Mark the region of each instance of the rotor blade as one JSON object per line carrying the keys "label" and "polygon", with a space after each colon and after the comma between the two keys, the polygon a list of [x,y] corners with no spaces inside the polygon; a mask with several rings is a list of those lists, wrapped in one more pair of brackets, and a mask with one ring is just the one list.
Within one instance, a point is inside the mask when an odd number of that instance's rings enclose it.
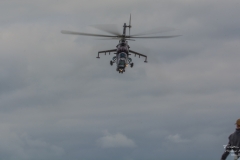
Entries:
{"label": "rotor blade", "polygon": [[148,31],[137,34],[131,35],[134,36],[138,36],[147,35],[161,33],[168,32],[176,30],[175,29],[167,27],[160,27],[158,28],[152,29]]}
{"label": "rotor blade", "polygon": [[141,37],[129,36],[131,37],[126,36],[126,38],[172,38],[182,36],[180,35],[174,35],[172,36],[159,36],[145,37]]}
{"label": "rotor blade", "polygon": [[[95,39],[98,40],[118,40],[122,38],[97,38],[99,39]],[[127,39],[129,38],[126,39],[124,40],[135,41],[134,39]]]}
{"label": "rotor blade", "polygon": [[118,40],[122,38],[116,38],[112,37],[114,38],[98,38],[95,40]]}
{"label": "rotor blade", "polygon": [[125,39],[131,41],[136,41],[133,39]]}
{"label": "rotor blade", "polygon": [[131,23],[131,15],[130,13],[129,25],[129,37],[130,35]]}
{"label": "rotor blade", "polygon": [[106,35],[98,34],[84,33],[80,32],[76,32],[63,30],[62,32],[61,30],[61,33],[66,34],[78,35],[87,36],[104,37],[114,37],[118,38],[119,36]]}
{"label": "rotor blade", "polygon": [[96,24],[98,25],[93,25],[91,26],[95,28],[106,32],[117,36],[121,35],[117,27],[117,25],[113,24]]}
{"label": "rotor blade", "polygon": [[131,28],[131,15],[130,13],[129,25]]}

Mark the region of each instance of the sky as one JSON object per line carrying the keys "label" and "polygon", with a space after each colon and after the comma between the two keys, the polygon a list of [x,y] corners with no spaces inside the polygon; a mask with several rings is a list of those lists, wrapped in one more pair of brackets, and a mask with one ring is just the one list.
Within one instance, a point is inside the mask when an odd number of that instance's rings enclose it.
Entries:
{"label": "sky", "polygon": [[[147,0],[120,0],[43,0],[39,1],[25,0],[1,0],[0,5],[0,140],[0,160],[7,160],[108,160],[154,160],[219,159],[224,150],[223,145],[227,144],[229,135],[235,131],[235,122],[239,118],[240,90],[239,84],[240,36],[240,0],[226,0]],[[110,66],[109,62],[114,55],[101,55],[100,59],[96,59],[98,51],[116,48],[118,40],[99,40],[95,37],[89,37],[61,34],[61,30],[103,34],[107,34],[90,26],[98,24],[116,24],[121,32],[124,23],[128,23],[130,14],[132,18],[131,34],[135,34],[158,28],[170,27],[176,29],[171,32],[163,33],[157,35],[183,35],[179,37],[166,39],[149,39],[129,41],[130,49],[148,55],[148,63],[144,63],[144,58],[131,57],[134,63],[134,68],[127,68],[125,74],[119,74],[114,66]],[[230,155],[227,160],[233,159]]]}

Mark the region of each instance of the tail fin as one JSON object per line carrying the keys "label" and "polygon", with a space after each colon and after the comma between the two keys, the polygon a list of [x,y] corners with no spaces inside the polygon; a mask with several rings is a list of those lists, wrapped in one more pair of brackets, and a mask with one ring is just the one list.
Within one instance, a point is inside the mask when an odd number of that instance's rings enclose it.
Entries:
{"label": "tail fin", "polygon": [[132,27],[131,24],[131,15],[130,13],[129,25],[129,37],[130,35],[130,28]]}

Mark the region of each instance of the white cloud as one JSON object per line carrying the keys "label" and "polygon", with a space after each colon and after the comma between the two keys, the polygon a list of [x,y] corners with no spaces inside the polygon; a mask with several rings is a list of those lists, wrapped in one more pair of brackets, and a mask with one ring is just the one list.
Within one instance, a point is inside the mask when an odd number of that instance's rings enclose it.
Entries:
{"label": "white cloud", "polygon": [[180,143],[189,142],[189,140],[181,138],[182,137],[178,134],[174,134],[176,135],[171,135],[167,136],[166,140],[167,138],[168,140],[173,142],[176,143]]}
{"label": "white cloud", "polygon": [[97,142],[102,148],[111,148],[124,147],[128,147],[133,148],[131,147],[136,147],[136,146],[133,140],[130,139],[124,135],[120,133],[115,134],[111,134],[106,131],[104,136],[98,139]]}
{"label": "white cloud", "polygon": [[1,143],[0,146],[0,153],[9,158],[10,159],[20,159],[18,160],[27,159],[44,159],[45,156],[52,157],[60,157],[64,155],[65,153],[64,149],[61,147],[48,142],[42,139],[36,139],[31,137],[25,133],[20,134],[9,130],[9,126],[0,124],[0,126],[4,128],[5,129],[0,129],[1,133],[0,138]]}

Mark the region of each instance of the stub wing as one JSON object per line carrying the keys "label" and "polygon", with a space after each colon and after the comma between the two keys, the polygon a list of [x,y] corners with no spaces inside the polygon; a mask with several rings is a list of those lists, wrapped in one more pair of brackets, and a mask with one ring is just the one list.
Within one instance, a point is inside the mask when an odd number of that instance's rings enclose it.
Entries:
{"label": "stub wing", "polygon": [[117,50],[118,49],[113,49],[111,50],[99,51],[98,53],[98,57],[95,58],[100,58],[99,55],[101,53],[105,53],[106,56],[106,53],[109,53],[109,56],[111,52],[116,52]]}
{"label": "stub wing", "polygon": [[141,55],[143,57],[145,57],[145,61],[143,61],[147,63],[147,56],[143,54],[130,50],[129,51],[129,52],[135,54],[135,56],[138,55],[140,59]]}

